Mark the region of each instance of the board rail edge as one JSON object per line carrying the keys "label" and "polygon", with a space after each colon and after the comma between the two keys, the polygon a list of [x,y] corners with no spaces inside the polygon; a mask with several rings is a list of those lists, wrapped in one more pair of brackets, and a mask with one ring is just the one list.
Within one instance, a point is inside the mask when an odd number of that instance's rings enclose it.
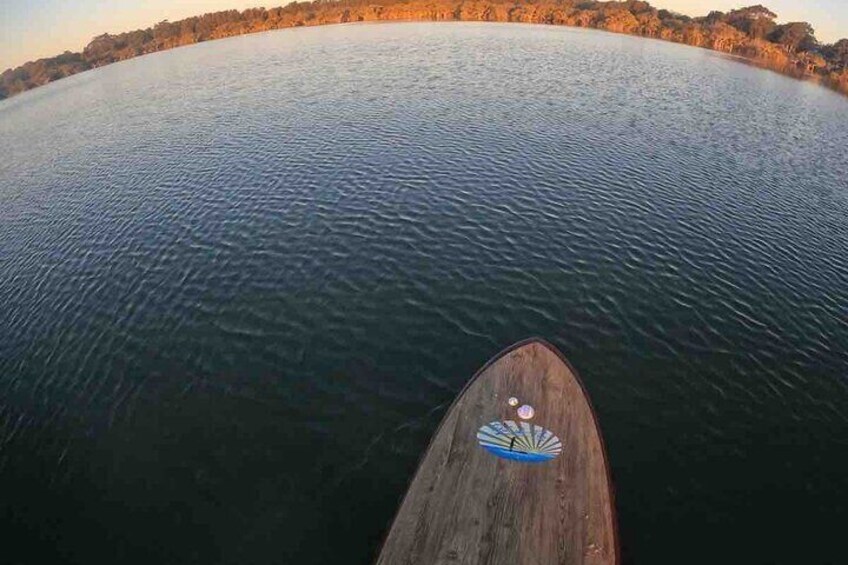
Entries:
{"label": "board rail edge", "polygon": [[467,391],[488,368],[505,356],[518,349],[531,344],[539,344],[555,354],[567,367],[576,381],[588,406],[599,437],[606,476],[606,481],[611,509],[614,550],[614,565],[621,565],[621,548],[619,535],[618,518],[615,497],[615,489],[606,445],[600,424],[599,418],[580,374],[560,350],[546,339],[536,336],[532,336],[507,346],[492,357],[482,366],[475,373],[455,396],[450,405],[445,412],[418,460],[415,471],[408,482],[406,490],[383,536],[378,550],[373,560],[374,564],[378,561],[397,518],[406,501],[410,488],[417,477],[423,462],[427,457],[435,440],[438,436],[445,421],[455,406]]}

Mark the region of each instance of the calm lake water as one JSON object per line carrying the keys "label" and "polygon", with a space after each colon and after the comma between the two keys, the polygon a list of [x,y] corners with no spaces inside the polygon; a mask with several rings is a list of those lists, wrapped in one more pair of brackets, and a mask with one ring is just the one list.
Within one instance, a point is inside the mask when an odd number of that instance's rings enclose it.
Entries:
{"label": "calm lake water", "polygon": [[580,370],[599,412],[613,467],[624,555],[628,563],[842,563],[848,509],[848,98],[698,49],[605,33],[550,27],[492,24],[394,24],[287,30],[200,44],[87,72],[0,103],[0,527],[4,563],[369,564],[420,457],[448,404],[475,370],[505,345],[534,334],[556,343]]}

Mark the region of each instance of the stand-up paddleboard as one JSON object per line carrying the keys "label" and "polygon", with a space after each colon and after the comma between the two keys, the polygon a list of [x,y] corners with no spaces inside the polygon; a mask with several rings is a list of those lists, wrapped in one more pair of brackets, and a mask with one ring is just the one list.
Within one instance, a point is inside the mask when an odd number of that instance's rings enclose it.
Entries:
{"label": "stand-up paddleboard", "polygon": [[494,564],[513,565],[536,564],[545,565],[616,564],[620,562],[612,487],[604,445],[595,414],[577,374],[559,352],[544,340],[534,339],[514,345],[489,362],[468,383],[445,416],[417,470],[379,555],[377,565]]}

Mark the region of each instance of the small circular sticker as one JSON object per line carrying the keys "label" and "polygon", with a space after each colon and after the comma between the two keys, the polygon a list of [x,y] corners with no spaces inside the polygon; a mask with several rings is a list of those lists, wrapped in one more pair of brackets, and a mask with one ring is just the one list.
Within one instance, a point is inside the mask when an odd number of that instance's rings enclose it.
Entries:
{"label": "small circular sticker", "polygon": [[518,416],[522,419],[527,420],[531,419],[535,415],[535,411],[533,407],[529,405],[523,405],[518,408],[517,412]]}
{"label": "small circular sticker", "polygon": [[529,463],[541,463],[555,458],[562,452],[562,444],[558,437],[550,431],[539,426],[523,422],[518,423],[511,421],[492,422],[481,427],[477,433],[478,444],[489,452],[501,458]]}

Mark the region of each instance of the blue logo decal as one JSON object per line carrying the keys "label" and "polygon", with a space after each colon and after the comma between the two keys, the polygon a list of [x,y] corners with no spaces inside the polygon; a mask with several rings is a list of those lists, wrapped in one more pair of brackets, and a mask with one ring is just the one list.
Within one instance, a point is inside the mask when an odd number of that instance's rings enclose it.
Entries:
{"label": "blue logo decal", "polygon": [[562,451],[562,444],[558,437],[550,431],[538,426],[524,422],[518,423],[511,421],[495,422],[482,426],[477,433],[478,443],[489,452],[501,458],[528,463],[539,463],[551,460],[557,457]]}

